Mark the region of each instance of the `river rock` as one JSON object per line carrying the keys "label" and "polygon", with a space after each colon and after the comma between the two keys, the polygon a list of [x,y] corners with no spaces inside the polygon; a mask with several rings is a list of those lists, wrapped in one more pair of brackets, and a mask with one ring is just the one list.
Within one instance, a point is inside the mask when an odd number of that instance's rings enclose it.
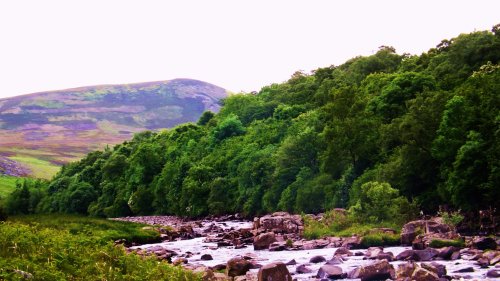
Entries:
{"label": "river rock", "polygon": [[474,271],[473,267],[465,267],[467,268],[462,268],[455,271],[453,272],[456,273],[469,273],[474,272]]}
{"label": "river rock", "polygon": [[345,278],[346,274],[343,273],[342,268],[339,267],[334,265],[323,265],[319,270],[316,276],[317,278],[322,279],[341,279]]}
{"label": "river rock", "polygon": [[385,260],[381,260],[383,261],[378,261],[369,265],[361,266],[351,271],[348,275],[349,278],[354,279],[360,279],[363,281],[379,280],[394,279],[395,277],[395,272],[394,267]]}
{"label": "river rock", "polygon": [[344,261],[340,255],[335,255],[333,258],[326,262],[326,264],[333,265],[342,264]]}
{"label": "river rock", "polygon": [[365,255],[366,258],[371,259],[375,259],[379,254],[383,252],[383,248],[381,247],[369,247],[364,255]]}
{"label": "river rock", "polygon": [[[446,266],[443,264],[442,264],[435,262],[431,262],[430,264],[426,263],[422,263],[421,266],[436,273],[440,278],[446,275],[447,273]],[[432,270],[433,267],[436,270]]]}
{"label": "river rock", "polygon": [[177,266],[178,265],[187,264],[188,262],[189,261],[185,258],[181,257],[182,258],[176,258],[178,259],[174,260],[172,264]]}
{"label": "river rock", "polygon": [[203,281],[211,281],[215,279],[215,278],[213,270],[210,269],[205,267],[199,267],[197,268],[196,268],[192,271],[195,273],[201,274],[202,280]]}
{"label": "river rock", "polygon": [[381,253],[379,253],[374,259],[382,260],[386,260],[390,262],[394,260],[394,254],[391,252],[386,252],[388,253],[383,252]]}
{"label": "river rock", "polygon": [[353,256],[353,254],[348,248],[344,247],[341,247],[339,248],[335,251],[334,256],[340,255],[343,256]]}
{"label": "river rock", "polygon": [[277,212],[270,215],[266,215],[258,219],[254,219],[254,231],[261,232],[267,232],[271,231],[277,233],[284,233],[301,234],[303,230],[303,223],[301,215],[292,215],[288,213],[284,212]]}
{"label": "river rock", "polygon": [[422,267],[419,267],[415,269],[412,275],[411,279],[417,281],[439,281],[439,278],[437,274],[427,269]]}
{"label": "river rock", "polygon": [[497,244],[495,240],[493,238],[489,237],[478,237],[474,239],[473,238],[471,247],[481,250],[485,250],[489,249],[492,250],[496,250],[497,246]]}
{"label": "river rock", "polygon": [[327,260],[322,256],[321,256],[317,255],[319,256],[314,256],[310,258],[309,262],[312,263],[317,263],[324,262]]}
{"label": "river rock", "polygon": [[431,260],[438,255],[439,252],[437,250],[430,248],[423,250],[406,250],[402,252],[396,256],[396,260],[405,260],[424,261],[429,261]]}
{"label": "river rock", "polygon": [[403,280],[407,278],[411,278],[412,275],[418,265],[415,263],[410,261],[410,262],[399,264],[396,270],[396,276],[398,280],[402,279]]}
{"label": "river rock", "polygon": [[275,234],[272,232],[267,232],[269,233],[264,233],[259,235],[254,238],[253,247],[254,245],[254,250],[259,250],[268,249],[270,245],[274,242],[277,242]]}
{"label": "river rock", "polygon": [[265,265],[261,268],[259,270],[257,275],[258,277],[258,281],[272,281],[276,280],[285,281],[292,281],[292,278],[285,264],[280,262],[275,262],[277,263],[273,263]]}
{"label": "river rock", "polygon": [[305,265],[300,265],[296,267],[296,273],[299,274],[310,273],[313,271],[310,268]]}
{"label": "river rock", "polygon": [[282,251],[287,249],[287,247],[286,242],[273,242],[273,243],[269,245],[269,251]]}
{"label": "river rock", "polygon": [[362,247],[362,237],[357,236],[353,236],[351,237],[345,238],[342,243],[342,247],[343,247],[350,249],[361,249]]}
{"label": "river rock", "polygon": [[247,271],[251,269],[252,265],[253,264],[249,261],[240,257],[236,257],[231,259],[227,262],[226,271],[226,275],[232,277],[238,276],[241,275],[245,275]]}
{"label": "river rock", "polygon": [[205,261],[209,260],[213,260],[213,257],[209,254],[203,254],[200,258],[200,259]]}
{"label": "river rock", "polygon": [[500,278],[500,269],[492,269],[487,272],[486,276],[490,278]]}
{"label": "river rock", "polygon": [[[411,245],[417,236],[422,235],[427,235],[439,233],[440,234],[446,234],[435,238],[455,239],[456,234],[450,226],[443,223],[436,219],[432,220],[420,220],[412,221],[404,225],[401,231],[401,243],[408,246]],[[447,238],[451,236],[453,238]]]}
{"label": "river rock", "polygon": [[452,257],[455,252],[461,253],[460,252],[460,248],[452,246],[447,246],[449,247],[445,247],[438,249],[439,252],[437,256],[445,260],[451,260]]}

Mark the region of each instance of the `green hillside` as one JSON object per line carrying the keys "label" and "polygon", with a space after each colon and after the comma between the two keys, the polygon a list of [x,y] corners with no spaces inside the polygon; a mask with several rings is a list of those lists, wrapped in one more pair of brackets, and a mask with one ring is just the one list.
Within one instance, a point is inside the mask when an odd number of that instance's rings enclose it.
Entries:
{"label": "green hillside", "polygon": [[[186,122],[196,121],[205,110],[218,111],[220,99],[226,97],[226,91],[214,85],[200,81],[188,79],[177,79],[175,80],[123,85],[111,85],[95,86],[33,94],[4,99],[0,99],[0,174],[19,176],[28,175],[38,178],[51,178],[62,164],[79,159],[92,150],[101,149],[108,145],[113,145],[129,139],[137,132],[167,128]],[[1,158],[8,160],[1,162]]]}
{"label": "green hillside", "polygon": [[387,209],[375,218],[389,220],[410,210],[416,205],[426,212],[436,211],[439,205],[444,204],[456,209],[475,210],[497,205],[500,200],[500,98],[500,33],[497,26],[492,32],[480,31],[443,41],[436,47],[420,55],[397,54],[393,48],[384,46],[374,55],[354,58],[341,65],[317,69],[310,74],[297,72],[286,82],[265,87],[255,94],[238,94],[225,99],[219,114],[204,113],[197,123],[187,123],[169,130],[136,134],[132,140],[101,151],[92,152],[80,161],[65,165],[45,190],[46,196],[40,199],[37,209],[43,212],[69,212],[111,217],[135,214],[173,214],[193,217],[207,215],[239,212],[250,215],[283,210],[299,213],[319,212],[337,207],[346,207],[360,215],[368,215],[372,210]]}

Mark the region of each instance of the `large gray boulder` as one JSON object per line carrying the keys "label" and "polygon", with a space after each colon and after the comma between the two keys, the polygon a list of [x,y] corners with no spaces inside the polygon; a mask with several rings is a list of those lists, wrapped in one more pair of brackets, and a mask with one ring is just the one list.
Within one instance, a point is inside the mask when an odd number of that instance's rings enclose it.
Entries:
{"label": "large gray boulder", "polygon": [[303,223],[301,215],[292,215],[286,212],[275,212],[275,213],[258,218],[254,218],[254,231],[261,232],[267,232],[271,231],[276,233],[291,234],[302,234],[303,230]]}
{"label": "large gray boulder", "polygon": [[253,247],[254,245],[254,250],[261,250],[268,249],[271,244],[275,242],[277,242],[275,234],[272,232],[267,232],[269,233],[264,233],[259,235],[254,238]]}
{"label": "large gray boulder", "polygon": [[277,263],[273,263],[265,265],[259,269],[258,274],[258,281],[292,281],[292,278],[285,264],[280,262],[275,262]]}
{"label": "large gray boulder", "polygon": [[389,262],[385,260],[381,260],[366,266],[361,266],[355,269],[349,273],[348,277],[352,279],[361,279],[361,281],[382,280],[391,279],[395,279],[395,271],[393,266]]}

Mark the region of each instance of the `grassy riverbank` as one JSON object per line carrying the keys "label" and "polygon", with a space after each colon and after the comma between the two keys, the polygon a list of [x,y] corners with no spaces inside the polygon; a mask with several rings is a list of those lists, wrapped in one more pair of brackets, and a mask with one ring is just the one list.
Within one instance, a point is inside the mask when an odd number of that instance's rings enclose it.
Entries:
{"label": "grassy riverbank", "polygon": [[27,276],[32,276],[32,280],[198,280],[197,276],[179,267],[174,267],[164,262],[160,262],[154,258],[148,258],[126,253],[124,247],[112,245],[115,239],[125,239],[142,243],[156,240],[159,234],[154,231],[143,229],[144,225],[132,223],[111,221],[101,219],[63,215],[52,215],[50,216],[23,216],[11,217],[8,221],[0,223],[0,280],[20,280]]}

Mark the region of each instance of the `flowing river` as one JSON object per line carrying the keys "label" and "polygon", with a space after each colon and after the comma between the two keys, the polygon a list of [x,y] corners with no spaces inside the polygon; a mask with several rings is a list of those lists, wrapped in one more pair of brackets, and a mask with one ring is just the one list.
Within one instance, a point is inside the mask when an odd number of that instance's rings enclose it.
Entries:
{"label": "flowing river", "polygon": [[[251,245],[244,248],[236,249],[232,246],[228,247],[218,247],[216,243],[203,243],[204,237],[194,238],[194,239],[165,242],[132,247],[132,249],[145,249],[160,246],[174,251],[181,257],[186,257],[190,265],[202,265],[208,267],[224,264],[230,259],[237,256],[244,256],[252,258],[253,262],[263,265],[273,262],[280,262],[287,263],[293,260],[297,261],[295,265],[287,265],[288,269],[295,280],[314,280],[314,277],[324,262],[314,264],[309,262],[310,258],[316,256],[323,256],[327,261],[331,259],[334,253],[337,248],[329,248],[305,250],[281,251],[275,251],[263,250],[255,251]],[[476,261],[468,259],[472,257],[464,254],[461,259],[453,261],[446,261],[440,260],[435,262],[445,265],[449,276],[460,279],[469,280],[500,280],[500,278],[486,278],[487,271],[493,268],[480,268]],[[217,222],[209,221],[203,221],[200,227],[193,229],[200,234],[210,225],[214,224],[225,229],[231,229],[252,228],[252,222],[232,221]],[[346,259],[343,264],[338,264],[344,272],[348,272],[357,267],[362,265],[366,265],[373,262],[373,260],[365,260],[363,255],[354,255]],[[411,247],[386,247],[383,252],[392,252],[395,256]],[[311,273],[301,274],[296,273],[296,268],[300,265],[305,265],[313,271]],[[473,267],[473,272],[460,273],[455,271],[469,267]],[[206,254],[212,255],[213,260],[202,260],[201,256]],[[395,261],[390,263],[397,269],[397,265],[406,262],[400,261]],[[366,249],[359,250],[350,250],[354,253],[365,253]],[[258,269],[253,269],[250,271],[258,271]]]}

